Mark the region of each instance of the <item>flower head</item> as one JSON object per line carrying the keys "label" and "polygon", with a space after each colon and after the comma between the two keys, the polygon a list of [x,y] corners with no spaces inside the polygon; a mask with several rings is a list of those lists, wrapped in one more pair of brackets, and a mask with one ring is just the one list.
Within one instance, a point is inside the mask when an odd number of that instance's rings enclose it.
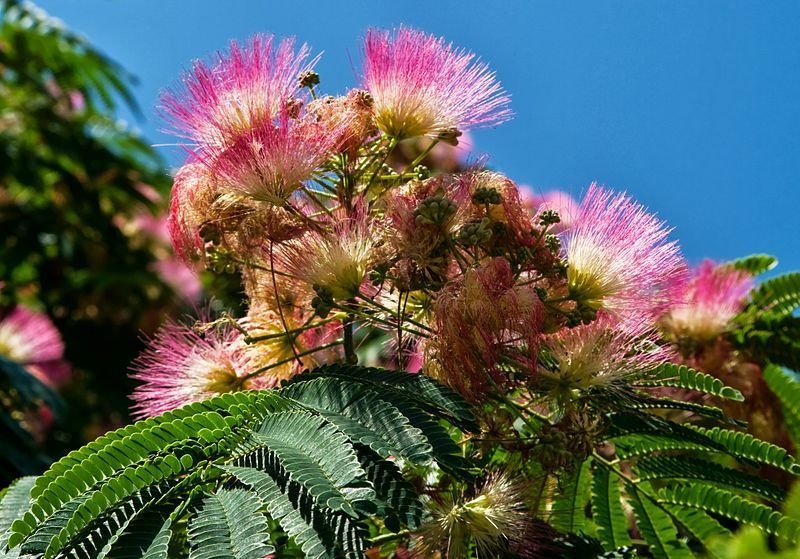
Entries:
{"label": "flower head", "polygon": [[363,204],[357,202],[357,208],[353,216],[339,219],[326,228],[311,229],[301,238],[285,243],[281,248],[281,252],[277,257],[286,273],[314,287],[317,292],[330,297],[335,300],[346,300],[354,297],[358,294],[367,273],[381,256],[382,235],[373,227]]}
{"label": "flower head", "polygon": [[512,116],[507,106],[509,101],[487,65],[476,60],[473,54],[457,48],[441,39],[407,27],[401,27],[393,32],[381,30],[369,30],[365,42],[364,83],[373,98],[375,119],[379,129],[389,136],[400,139],[425,135],[452,135],[470,128],[500,124]]}
{"label": "flower head", "polygon": [[223,150],[214,150],[206,163],[219,183],[220,190],[281,207],[291,196],[333,153],[347,127],[347,122],[321,124],[310,119],[297,120],[283,114],[277,123],[265,122],[244,133],[231,145]]}
{"label": "flower head", "polygon": [[59,332],[49,318],[45,315],[18,305],[0,321],[0,355],[21,364],[30,372],[44,381],[53,384],[61,384],[69,377],[70,367],[64,360],[64,345]]}
{"label": "flower head", "polygon": [[612,313],[638,315],[645,313],[656,316],[674,302],[687,273],[676,242],[666,241],[670,230],[659,220],[623,193],[617,195],[593,183],[580,206],[572,229],[566,233],[567,280],[570,292],[579,301],[594,310],[603,309]]}
{"label": "flower head", "polygon": [[663,328],[677,338],[688,338],[700,341],[707,341],[723,333],[734,316],[743,309],[747,297],[754,284],[753,278],[746,272],[727,265],[718,265],[707,259],[695,270],[692,278],[686,285],[680,302],[670,309],[661,321]]}
{"label": "flower head", "polygon": [[623,325],[616,317],[602,312],[594,322],[570,328],[563,328],[555,333],[544,336],[542,342],[547,358],[541,361],[538,368],[539,375],[537,382],[558,399],[570,399],[575,392],[583,392],[596,388],[610,388],[618,382],[644,373],[669,360],[672,355],[671,350],[657,343],[658,337],[646,319],[641,319],[636,328],[630,319]]}
{"label": "flower head", "polygon": [[487,479],[472,498],[462,495],[452,497],[445,495],[434,501],[432,508],[433,518],[420,529],[418,542],[414,549],[425,557],[433,557],[440,552],[443,559],[460,559],[468,556],[470,547],[474,545],[480,558],[499,557],[506,549],[519,547],[531,531],[532,513],[525,507],[526,485],[506,475],[494,474]]}
{"label": "flower head", "polygon": [[504,361],[516,363],[521,371],[531,373],[534,369],[538,347],[538,340],[544,312],[542,304],[532,285],[517,286],[509,262],[503,258],[493,258],[479,268],[468,270],[461,280],[452,282],[439,293],[434,306],[436,339],[432,349],[435,357],[429,364],[430,372],[471,400],[478,400],[493,384],[505,383]]}
{"label": "flower head", "polygon": [[200,401],[224,393],[249,388],[247,377],[252,369],[243,349],[242,334],[228,323],[201,331],[189,325],[169,321],[149,342],[149,347],[131,364],[132,378],[141,382],[132,394],[134,414],[140,417],[154,416],[190,403]]}
{"label": "flower head", "polygon": [[276,45],[273,35],[256,35],[244,47],[233,41],[227,53],[220,53],[210,65],[199,61],[194,64],[193,71],[184,75],[181,86],[162,95],[161,103],[164,111],[178,134],[193,141],[202,149],[209,147],[217,149],[229,146],[252,129],[272,120],[293,100],[298,88],[298,75],[311,69],[316,60],[308,61],[309,49],[303,44],[296,52],[294,39],[283,39]]}

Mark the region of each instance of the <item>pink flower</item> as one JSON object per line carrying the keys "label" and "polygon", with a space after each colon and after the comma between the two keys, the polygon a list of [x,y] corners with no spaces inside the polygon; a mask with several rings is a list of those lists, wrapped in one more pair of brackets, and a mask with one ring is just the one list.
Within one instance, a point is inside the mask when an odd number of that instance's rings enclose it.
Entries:
{"label": "pink flower", "polygon": [[46,383],[57,385],[63,384],[70,377],[70,367],[64,360],[64,345],[59,332],[47,316],[18,305],[0,321],[0,355],[21,364],[30,372]]}
{"label": "pink flower", "polygon": [[389,136],[400,139],[424,135],[436,136],[442,134],[451,137],[470,128],[500,124],[510,118],[509,100],[487,65],[475,59],[473,54],[457,48],[440,38],[403,26],[393,32],[372,29],[368,33],[365,41],[364,84],[374,99],[374,112],[378,128]]}
{"label": "pink flower", "polygon": [[314,286],[317,291],[340,301],[354,298],[360,293],[367,274],[384,253],[379,249],[382,245],[382,236],[375,226],[368,213],[365,204],[357,200],[354,215],[346,219],[341,211],[329,226],[309,229],[303,237],[287,242],[280,247],[280,254],[276,255],[276,260],[280,263],[282,272],[307,284]]}
{"label": "pink flower", "polygon": [[679,338],[689,338],[701,341],[707,341],[723,333],[731,319],[743,309],[748,295],[754,284],[752,277],[745,271],[738,270],[728,265],[718,265],[709,260],[704,260],[694,272],[690,282],[686,284],[681,302],[669,310],[662,320],[662,324],[666,331]]}
{"label": "pink flower", "polygon": [[149,417],[227,392],[239,390],[246,387],[248,374],[252,372],[243,349],[242,336],[238,330],[229,325],[208,328],[202,333],[191,326],[169,321],[149,342],[149,347],[131,364],[132,378],[141,382],[131,395],[134,401],[133,412],[137,417]]}
{"label": "pink flower", "polygon": [[276,45],[272,35],[256,35],[244,47],[233,41],[228,53],[219,53],[211,65],[196,61],[192,72],[184,74],[181,86],[162,95],[161,102],[163,110],[178,135],[194,142],[202,149],[208,147],[223,148],[232,144],[243,134],[276,117],[293,99],[299,87],[298,78],[300,74],[311,69],[317,59],[308,62],[309,48],[303,44],[296,52],[294,39],[283,39]]}
{"label": "pink flower", "polygon": [[241,136],[229,147],[220,151],[212,150],[213,157],[204,161],[218,182],[221,191],[247,197],[276,206],[283,206],[293,193],[301,187],[303,182],[311,178],[313,173],[333,155],[349,125],[346,120],[336,123],[325,122],[324,126],[310,120],[295,120],[284,114],[276,124],[264,122]]}
{"label": "pink flower", "polygon": [[535,369],[539,338],[544,312],[543,306],[532,285],[517,285],[509,263],[505,258],[493,258],[479,268],[468,270],[461,280],[453,281],[438,294],[434,308],[436,338],[432,347],[433,360],[428,363],[428,372],[438,377],[470,400],[477,401],[495,384],[501,385],[506,382],[505,371],[509,363],[515,363],[519,370],[531,375]]}
{"label": "pink flower", "polygon": [[167,226],[175,254],[185,262],[190,263],[203,256],[204,248],[204,243],[198,231],[205,221],[210,218],[211,206],[216,194],[212,179],[207,169],[200,163],[190,162],[179,169],[175,176],[170,198]]}
{"label": "pink flower", "polygon": [[648,320],[628,321],[623,326],[616,317],[601,312],[595,321],[571,328],[564,328],[543,338],[542,345],[546,348],[549,359],[539,365],[537,382],[557,399],[570,399],[573,391],[585,391],[595,388],[611,388],[615,383],[623,382],[641,374],[645,374],[672,357],[672,350],[658,343],[659,337]]}
{"label": "pink flower", "polygon": [[566,233],[566,255],[568,263],[567,279],[570,292],[577,300],[594,310],[602,309],[615,314],[660,316],[664,309],[674,303],[685,280],[686,269],[676,243],[667,241],[670,229],[642,206],[634,202],[625,193],[615,194],[593,183],[580,206],[572,229]]}

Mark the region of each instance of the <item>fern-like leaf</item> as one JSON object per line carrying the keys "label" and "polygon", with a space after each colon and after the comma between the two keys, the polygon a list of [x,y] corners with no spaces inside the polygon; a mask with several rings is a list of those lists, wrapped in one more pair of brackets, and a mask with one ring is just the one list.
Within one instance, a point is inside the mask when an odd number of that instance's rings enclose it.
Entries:
{"label": "fern-like leaf", "polygon": [[765,254],[753,254],[733,261],[727,264],[736,269],[744,271],[754,276],[763,273],[772,269],[776,266],[778,262],[776,257]]}
{"label": "fern-like leaf", "polygon": [[274,552],[274,548],[266,543],[269,538],[269,530],[265,516],[260,511],[263,506],[261,499],[254,493],[247,490],[234,489],[230,490],[220,490],[204,497],[202,507],[193,518],[189,527],[189,537],[191,548],[189,559],[263,559],[265,555]]}
{"label": "fern-like leaf", "polygon": [[692,559],[694,556],[685,544],[678,539],[677,530],[669,514],[633,485],[628,485],[628,493],[631,498],[631,503],[637,522],[637,526],[647,542],[651,552],[656,559]]}
{"label": "fern-like leaf", "polygon": [[686,428],[701,435],[722,448],[730,455],[740,460],[756,462],[770,465],[796,475],[800,475],[800,465],[781,447],[759,439],[747,433],[716,427],[710,429],[691,425]]}
{"label": "fern-like leaf", "polygon": [[673,479],[701,480],[724,485],[737,489],[750,492],[759,496],[777,503],[781,502],[786,496],[785,491],[768,481],[748,473],[726,467],[719,464],[691,456],[650,456],[637,461],[635,468],[640,480]]}
{"label": "fern-like leaf", "polygon": [[734,388],[727,386],[719,379],[686,366],[673,363],[663,363],[646,378],[636,382],[637,386],[658,386],[683,388],[709,394],[736,401],[743,401],[744,397],[740,391]]}
{"label": "fern-like leaf", "polygon": [[591,487],[591,459],[587,459],[572,472],[566,472],[559,481],[559,490],[556,495],[551,509],[550,524],[558,530],[565,532],[580,532],[586,521],[585,507],[589,500]]}
{"label": "fern-like leaf", "polygon": [[429,414],[447,421],[453,425],[466,431],[477,432],[479,428],[469,404],[455,392],[423,375],[373,368],[339,364],[325,365],[288,380],[289,385],[319,377],[342,379],[369,386],[380,393],[388,400],[397,395],[403,401],[411,401]]}
{"label": "fern-like leaf", "polygon": [[782,537],[791,542],[796,542],[800,533],[800,522],[791,518],[787,517],[765,505],[748,500],[732,492],[707,485],[696,484],[670,486],[662,489],[659,493],[660,501],[667,503],[697,508],[706,511],[743,523],[755,525],[768,533]]}
{"label": "fern-like leaf", "polygon": [[770,364],[765,367],[763,371],[763,378],[771,390],[779,400],[781,405],[785,422],[794,441],[800,441],[800,379],[796,373],[787,371],[776,365]]}
{"label": "fern-like leaf", "polygon": [[598,468],[593,472],[591,497],[592,503],[592,518],[597,527],[598,535],[606,550],[611,551],[620,547],[631,545],[632,541],[628,533],[628,521],[622,508],[618,476],[612,476],[607,468]]}
{"label": "fern-like leaf", "polygon": [[752,302],[756,307],[761,309],[772,317],[778,318],[791,315],[800,305],[800,272],[792,272],[765,281],[752,293]]}

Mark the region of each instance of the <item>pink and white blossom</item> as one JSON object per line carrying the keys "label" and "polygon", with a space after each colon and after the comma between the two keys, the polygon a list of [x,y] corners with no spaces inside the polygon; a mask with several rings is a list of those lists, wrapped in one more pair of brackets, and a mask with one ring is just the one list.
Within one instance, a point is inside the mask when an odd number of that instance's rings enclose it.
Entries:
{"label": "pink and white blossom", "polygon": [[618,314],[660,316],[666,308],[674,304],[686,279],[687,271],[676,242],[667,240],[671,229],[624,193],[615,193],[593,183],[580,205],[572,229],[565,234],[568,286],[571,294],[590,308]]}
{"label": "pink and white blossom", "polygon": [[710,340],[723,333],[733,317],[743,309],[750,291],[755,284],[751,274],[728,265],[719,265],[709,260],[705,260],[694,270],[692,278],[685,287],[681,301],[668,312],[661,321],[666,331],[679,338],[689,338],[701,341]]}
{"label": "pink and white blossom", "polygon": [[426,135],[434,137],[441,134],[452,135],[456,130],[462,132],[468,129],[499,124],[511,118],[509,99],[504,93],[493,72],[473,54],[458,48],[444,40],[414,29],[402,26],[393,31],[371,29],[366,36],[364,51],[364,86],[372,95],[377,126],[388,136],[400,139]]}

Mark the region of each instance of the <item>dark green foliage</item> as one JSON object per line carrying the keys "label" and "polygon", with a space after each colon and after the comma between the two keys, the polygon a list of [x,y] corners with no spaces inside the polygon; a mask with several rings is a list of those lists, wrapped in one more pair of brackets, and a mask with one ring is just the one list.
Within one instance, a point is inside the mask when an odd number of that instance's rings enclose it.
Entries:
{"label": "dark green foliage", "polygon": [[18,473],[34,474],[46,467],[50,460],[34,443],[32,435],[20,420],[20,413],[36,414],[43,405],[52,411],[56,421],[62,421],[64,416],[64,405],[59,395],[20,365],[0,356],[0,484],[5,485],[14,479]]}
{"label": "dark green foliage", "polygon": [[[261,558],[270,550],[295,546],[309,557],[361,557],[368,544],[367,519],[376,514],[396,529],[419,526],[423,508],[413,487],[404,479],[398,466],[362,440],[370,441],[378,424],[384,439],[376,447],[394,457],[406,454],[422,463],[453,458],[439,444],[436,417],[449,417],[470,426],[475,422],[461,398],[426,379],[409,384],[429,396],[394,406],[408,389],[407,377],[377,369],[329,366],[300,376],[282,391],[256,391],[228,394],[142,421],[110,433],[54,463],[50,470],[30,485],[31,503],[13,524],[8,543],[38,557],[109,558],[164,557],[170,543],[179,541],[179,526],[188,526],[189,558]],[[331,377],[350,401],[322,397]],[[277,523],[289,539],[271,542],[271,521]],[[424,416],[431,424],[424,429],[415,428]],[[399,415],[398,422],[386,421],[382,414]],[[300,402],[314,402],[313,409]]]}
{"label": "dark green foliage", "polygon": [[[121,124],[115,110],[126,107],[138,115],[131,92],[132,77],[96,49],[27,1],[0,0],[0,280],[0,315],[19,302],[47,312],[64,338],[68,360],[78,369],[76,384],[63,391],[71,410],[57,434],[46,441],[45,449],[56,455],[81,444],[90,422],[100,424],[91,431],[123,422],[127,414],[129,386],[126,367],[141,349],[140,332],[154,330],[161,315],[175,306],[175,297],[153,268],[155,247],[167,251],[160,241],[124,230],[136,215],[156,216],[165,203],[152,200],[152,193],[167,193],[170,180],[160,156],[144,141]],[[30,470],[2,468],[9,476]]]}

